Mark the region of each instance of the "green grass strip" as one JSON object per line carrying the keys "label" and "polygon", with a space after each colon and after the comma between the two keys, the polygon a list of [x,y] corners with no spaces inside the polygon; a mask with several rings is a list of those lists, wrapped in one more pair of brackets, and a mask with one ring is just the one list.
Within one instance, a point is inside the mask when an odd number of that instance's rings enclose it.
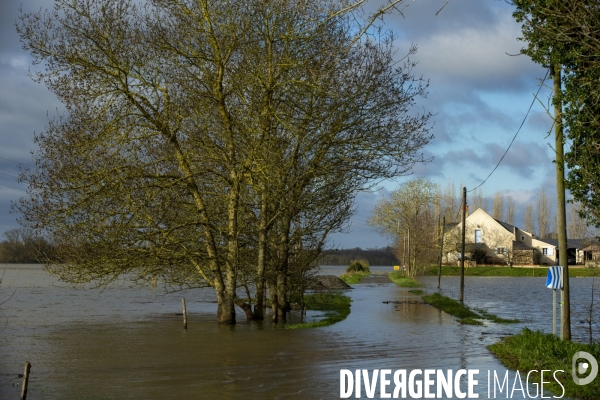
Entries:
{"label": "green grass strip", "polygon": [[361,272],[355,271],[357,272],[350,272],[342,274],[340,277],[345,283],[350,284],[356,284],[360,282],[363,278],[369,276],[371,272],[367,272],[365,271]]}
{"label": "green grass strip", "polygon": [[473,311],[462,303],[438,293],[435,293],[431,295],[422,296],[422,299],[427,303],[445,312],[458,318],[458,322],[465,324],[478,325],[484,325],[480,320],[484,319],[493,322],[507,324],[521,322],[517,319],[505,319],[501,318],[482,310],[478,310],[478,312]]}
{"label": "green grass strip", "polygon": [[287,325],[286,324],[285,329],[301,329],[327,326],[343,320],[350,314],[351,301],[350,297],[337,293],[318,293],[316,294],[304,296],[304,303],[307,310],[313,310],[324,311],[325,318],[318,321]]}
{"label": "green grass strip", "polygon": [[544,387],[552,391],[557,397],[561,396],[563,390],[553,377],[554,371],[561,370],[565,372],[556,373],[556,377],[565,388],[565,397],[577,398],[583,400],[599,399],[600,390],[600,379],[597,378],[587,385],[576,385],[572,378],[572,357],[578,351],[586,351],[600,361],[600,346],[596,344],[590,345],[561,340],[554,335],[524,328],[520,334],[504,338],[499,342],[486,347],[509,369],[518,370],[522,378],[530,371],[537,370],[538,372],[532,372],[530,380],[540,382],[540,371],[545,369],[553,372],[544,372],[544,381],[549,383],[545,383]]}
{"label": "green grass strip", "polygon": [[407,277],[402,273],[399,271],[393,271],[388,274],[388,276],[392,282],[399,286],[404,287],[419,287],[421,286],[417,280],[413,278]]}

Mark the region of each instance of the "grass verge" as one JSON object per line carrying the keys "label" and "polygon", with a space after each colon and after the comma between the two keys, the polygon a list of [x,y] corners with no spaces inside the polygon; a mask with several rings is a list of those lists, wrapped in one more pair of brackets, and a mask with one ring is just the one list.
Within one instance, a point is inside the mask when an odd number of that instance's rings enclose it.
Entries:
{"label": "grass verge", "polygon": [[551,375],[560,370],[565,372],[557,372],[555,376],[564,388],[566,397],[576,397],[582,400],[588,400],[597,399],[600,392],[600,379],[596,379],[587,385],[575,385],[571,375],[573,355],[578,351],[586,351],[600,361],[600,346],[596,344],[592,345],[564,341],[553,335],[524,328],[520,334],[504,338],[499,342],[486,347],[508,368],[519,371],[521,377],[532,371],[530,380],[540,382],[541,378],[539,372],[543,370],[549,370],[553,372],[546,372],[544,386],[549,389],[558,396],[563,392],[562,388]]}
{"label": "grass verge", "polygon": [[[465,268],[465,276],[501,276],[534,277],[546,277],[548,268],[544,266],[536,267],[515,267],[511,268],[507,266],[480,266],[472,268]],[[586,277],[597,276],[599,273],[598,269],[586,268],[569,268],[569,277]],[[460,276],[460,267],[456,266],[442,266],[442,276]],[[432,276],[438,276],[438,266],[431,266],[424,268],[423,275]]]}
{"label": "grass verge", "polygon": [[482,319],[504,324],[511,323],[516,323],[521,322],[517,319],[505,319],[498,317],[483,310],[477,310],[478,312],[473,311],[462,303],[437,293],[421,297],[427,303],[445,312],[458,318],[458,322],[466,324],[477,325],[483,325]]}
{"label": "grass verge", "polygon": [[416,279],[404,276],[404,274],[398,271],[393,271],[388,274],[388,276],[392,282],[399,286],[404,287],[417,287],[421,286]]}
{"label": "grass verge", "polygon": [[327,326],[343,320],[350,314],[351,299],[347,296],[337,293],[318,293],[316,294],[304,296],[304,303],[308,311],[309,310],[313,310],[324,311],[323,318],[318,321],[287,325],[286,324],[285,329],[300,329]]}
{"label": "grass verge", "polygon": [[364,271],[360,272],[356,271],[357,272],[348,272],[341,275],[340,274],[340,279],[342,279],[345,283],[350,284],[356,284],[360,282],[363,278],[369,276],[371,272]]}

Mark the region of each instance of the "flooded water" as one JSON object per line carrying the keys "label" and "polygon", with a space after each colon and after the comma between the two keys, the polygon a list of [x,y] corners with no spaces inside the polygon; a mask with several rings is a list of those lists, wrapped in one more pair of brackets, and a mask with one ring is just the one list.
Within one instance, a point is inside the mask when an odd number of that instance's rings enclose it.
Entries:
{"label": "flooded water", "polygon": [[[406,289],[397,287],[383,277],[374,277],[346,292],[353,300],[351,313],[346,320],[326,328],[286,330],[268,323],[241,322],[234,326],[216,325],[214,295],[211,289],[197,289],[167,294],[162,288],[141,288],[120,284],[104,289],[77,289],[59,282],[34,265],[8,265],[0,286],[0,399],[18,398],[24,361],[32,362],[28,399],[189,399],[204,398],[227,399],[321,399],[340,398],[340,369],[407,369],[479,369],[479,385],[475,389],[481,398],[487,398],[487,370],[504,375],[506,370],[485,347],[503,336],[520,331],[524,326],[551,332],[551,313],[552,291],[544,287],[545,278],[492,278],[466,277],[465,299],[468,305],[485,309],[502,317],[523,319],[524,323],[513,325],[488,324],[483,327],[458,324],[452,317],[424,304],[385,304],[384,301],[419,300]],[[591,279],[572,279],[572,304],[583,304],[589,296]],[[442,293],[457,298],[459,278],[442,277]],[[181,297],[187,298],[188,329],[184,332],[181,315]],[[420,278],[426,284],[425,291],[435,292],[437,277]],[[323,267],[323,273],[340,275],[343,267]],[[391,267],[374,267],[374,273],[389,272]],[[524,398],[517,391],[512,398]],[[240,311],[238,320],[246,320]],[[508,398],[499,394],[495,398]]]}

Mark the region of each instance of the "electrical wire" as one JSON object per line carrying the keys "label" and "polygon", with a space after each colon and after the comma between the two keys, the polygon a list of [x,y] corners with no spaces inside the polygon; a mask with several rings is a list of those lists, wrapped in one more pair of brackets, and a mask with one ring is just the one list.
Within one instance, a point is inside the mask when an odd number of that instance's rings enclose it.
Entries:
{"label": "electrical wire", "polygon": [[533,99],[525,116],[522,122],[517,131],[513,137],[508,147],[494,168],[481,184],[472,189],[466,192],[471,192],[477,189],[483,185],[491,176],[496,170],[510,149],[521,129],[526,121],[529,114],[535,102],[538,98],[539,92],[540,92],[544,81],[548,78],[549,71],[546,71],[546,74],[540,85],[536,94]]}

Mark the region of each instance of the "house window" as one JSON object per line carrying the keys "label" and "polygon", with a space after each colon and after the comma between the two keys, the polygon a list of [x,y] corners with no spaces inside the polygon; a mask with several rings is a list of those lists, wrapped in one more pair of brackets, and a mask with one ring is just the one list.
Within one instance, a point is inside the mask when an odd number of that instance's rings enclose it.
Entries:
{"label": "house window", "polygon": [[482,243],[482,231],[480,229],[476,229],[475,232],[475,243]]}
{"label": "house window", "polygon": [[554,253],[554,249],[552,248],[548,248],[544,247],[546,248],[542,248],[542,254],[546,256],[552,256]]}
{"label": "house window", "polygon": [[523,236],[521,236],[521,241],[524,241],[525,237]]}
{"label": "house window", "polygon": [[508,251],[506,247],[497,247],[494,249],[494,253],[498,255],[504,255],[508,253]]}

